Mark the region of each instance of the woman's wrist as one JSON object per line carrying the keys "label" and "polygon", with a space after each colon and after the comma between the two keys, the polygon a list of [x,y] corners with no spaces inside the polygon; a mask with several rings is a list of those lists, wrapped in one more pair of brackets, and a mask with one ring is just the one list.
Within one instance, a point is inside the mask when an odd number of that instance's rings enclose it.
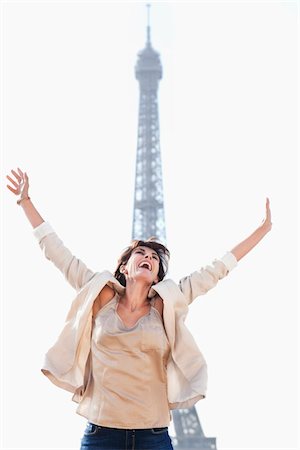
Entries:
{"label": "woman's wrist", "polygon": [[30,197],[28,196],[21,198],[18,200],[17,199],[17,204],[20,205],[21,205],[22,202],[27,201],[29,200],[30,202]]}

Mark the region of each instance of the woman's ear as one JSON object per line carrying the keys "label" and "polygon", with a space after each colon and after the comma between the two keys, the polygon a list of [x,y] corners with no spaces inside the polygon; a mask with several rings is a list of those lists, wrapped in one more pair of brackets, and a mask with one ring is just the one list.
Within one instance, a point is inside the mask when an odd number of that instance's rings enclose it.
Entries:
{"label": "woman's ear", "polygon": [[157,284],[159,281],[158,275],[153,282],[152,285]]}
{"label": "woman's ear", "polygon": [[126,267],[123,263],[120,267],[120,269],[119,269],[122,274],[128,273],[127,272]]}

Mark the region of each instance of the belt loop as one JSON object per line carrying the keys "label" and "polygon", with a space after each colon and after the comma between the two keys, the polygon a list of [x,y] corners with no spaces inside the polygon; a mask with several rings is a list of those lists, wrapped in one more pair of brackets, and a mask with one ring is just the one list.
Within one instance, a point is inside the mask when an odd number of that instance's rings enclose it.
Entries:
{"label": "belt loop", "polygon": [[132,429],[132,450],[135,450],[135,431],[136,430]]}

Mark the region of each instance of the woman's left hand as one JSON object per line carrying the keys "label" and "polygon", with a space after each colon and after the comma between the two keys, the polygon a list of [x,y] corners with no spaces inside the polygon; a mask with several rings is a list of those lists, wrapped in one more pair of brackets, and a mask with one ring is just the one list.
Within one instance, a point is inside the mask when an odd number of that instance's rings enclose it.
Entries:
{"label": "woman's left hand", "polygon": [[272,228],[271,216],[270,203],[269,198],[266,198],[266,214],[265,218],[262,223],[261,226],[266,232],[270,231]]}

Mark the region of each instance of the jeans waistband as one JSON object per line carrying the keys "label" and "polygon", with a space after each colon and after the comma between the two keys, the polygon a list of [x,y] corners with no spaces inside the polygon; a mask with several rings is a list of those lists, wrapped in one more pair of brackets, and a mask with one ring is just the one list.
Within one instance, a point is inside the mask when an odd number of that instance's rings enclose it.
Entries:
{"label": "jeans waistband", "polygon": [[156,431],[165,429],[166,431],[168,428],[167,426],[163,427],[154,427],[146,428],[130,429],[124,428],[108,427],[100,425],[92,424],[94,423],[89,422],[90,424],[100,428],[103,429],[111,430],[124,431],[134,431],[136,432],[141,431],[145,431],[154,430]]}

